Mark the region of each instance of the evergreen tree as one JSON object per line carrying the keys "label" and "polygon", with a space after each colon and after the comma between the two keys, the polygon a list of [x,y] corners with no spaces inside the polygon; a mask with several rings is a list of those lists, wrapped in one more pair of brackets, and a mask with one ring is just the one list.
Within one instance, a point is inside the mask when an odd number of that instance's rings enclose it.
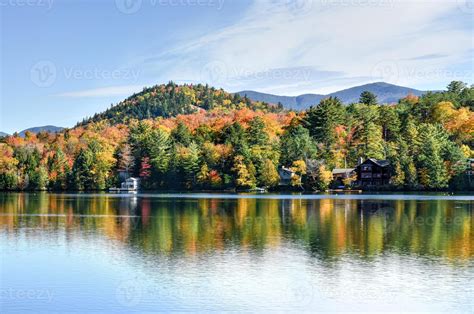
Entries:
{"label": "evergreen tree", "polygon": [[234,156],[240,155],[244,157],[247,162],[250,160],[250,153],[248,145],[247,138],[245,130],[239,122],[236,122],[231,125],[223,129],[222,135],[224,138],[224,143],[232,145],[234,152]]}
{"label": "evergreen tree", "polygon": [[154,176],[155,182],[161,185],[165,183],[167,173],[170,168],[171,155],[174,155],[171,150],[171,142],[168,133],[160,129],[154,129],[151,133],[148,140],[150,162],[152,166],[152,173]]}
{"label": "evergreen tree", "polygon": [[48,184],[48,173],[45,167],[43,166],[39,166],[38,168],[31,172],[29,185],[29,189],[36,190],[44,190],[47,188]]}
{"label": "evergreen tree", "polygon": [[253,146],[254,145],[258,145],[262,146],[267,145],[269,141],[269,137],[265,130],[265,124],[262,118],[258,117],[258,116],[251,120],[249,124],[249,128],[247,129],[247,133],[248,143]]}
{"label": "evergreen tree", "polygon": [[425,124],[420,127],[420,143],[421,141],[420,151],[418,157],[418,169],[421,184],[428,188],[435,189],[446,188],[448,185],[448,175],[442,157],[442,149],[440,140],[438,136],[438,131],[436,127],[428,124]]}
{"label": "evergreen tree", "polygon": [[265,159],[262,166],[262,170],[259,176],[259,180],[258,181],[261,186],[267,187],[271,187],[276,186],[279,182],[280,177],[279,176],[278,172],[274,163],[269,159]]}
{"label": "evergreen tree", "polygon": [[89,150],[81,149],[75,159],[72,169],[72,180],[71,184],[73,189],[80,190],[85,190],[83,189],[89,190],[93,189],[93,185],[92,181],[90,177],[90,172],[92,167],[93,159],[91,152]]}
{"label": "evergreen tree", "polygon": [[401,124],[398,113],[395,107],[387,105],[380,107],[380,119],[379,123],[382,127],[382,133],[384,141],[394,141],[400,133]]}
{"label": "evergreen tree", "polygon": [[290,125],[285,131],[281,138],[281,158],[280,162],[284,165],[291,165],[294,161],[299,160],[304,160],[313,157],[316,152],[316,148],[312,140],[308,130],[294,120]]}
{"label": "evergreen tree", "polygon": [[344,108],[338,97],[330,97],[325,99],[324,99],[315,107],[310,107],[305,118],[305,123],[314,139],[320,143],[324,143],[328,148],[335,140],[335,127],[343,122],[344,112]]}
{"label": "evergreen tree", "polygon": [[65,154],[63,152],[60,148],[56,148],[54,155],[48,158],[48,168],[47,170],[49,174],[53,174],[53,178],[50,182],[50,187],[57,190],[62,189],[66,189],[67,187],[68,166]]}
{"label": "evergreen tree", "polygon": [[189,189],[195,186],[197,180],[197,176],[200,169],[199,165],[200,157],[199,159],[200,151],[196,143],[192,142],[188,148],[183,149],[180,158],[180,163],[182,174],[184,181],[184,186]]}
{"label": "evergreen tree", "polygon": [[359,122],[357,129],[356,136],[362,145],[359,149],[358,155],[368,158],[385,159],[385,152],[382,135],[382,127],[377,123],[379,120],[379,114],[377,106],[360,104],[351,108],[355,117]]}
{"label": "evergreen tree", "polygon": [[376,95],[368,91],[363,91],[360,96],[359,101],[359,103],[369,105],[376,105],[377,103],[377,99]]}
{"label": "evergreen tree", "polygon": [[447,90],[449,93],[453,93],[458,95],[462,92],[465,87],[466,89],[466,85],[464,82],[460,81],[453,81],[447,86]]}
{"label": "evergreen tree", "polygon": [[187,147],[191,144],[192,136],[191,132],[188,128],[184,123],[180,121],[175,129],[172,130],[171,136],[174,142],[178,144],[180,144]]}

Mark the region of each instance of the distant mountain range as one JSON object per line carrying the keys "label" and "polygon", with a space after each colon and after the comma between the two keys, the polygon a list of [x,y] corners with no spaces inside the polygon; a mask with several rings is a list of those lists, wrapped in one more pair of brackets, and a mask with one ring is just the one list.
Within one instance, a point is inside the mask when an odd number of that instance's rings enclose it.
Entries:
{"label": "distant mountain range", "polygon": [[376,95],[379,103],[389,103],[398,102],[399,99],[403,98],[409,94],[420,96],[427,92],[383,82],[378,82],[354,87],[331,93],[326,95],[318,94],[304,94],[297,96],[282,96],[257,92],[249,90],[237,92],[241,96],[246,96],[254,101],[264,101],[268,103],[276,104],[279,102],[286,108],[298,110],[306,109],[313,105],[317,104],[323,99],[332,96],[336,96],[344,103],[348,104],[358,102],[360,95],[363,91],[369,91]]}
{"label": "distant mountain range", "polygon": [[45,131],[50,133],[54,133],[62,131],[64,128],[51,125],[48,125],[44,126],[32,127],[19,132],[19,135],[22,137],[26,135],[24,134],[28,131],[35,134],[41,132],[41,131]]}
{"label": "distant mountain range", "polygon": [[[171,83],[165,86],[161,84],[150,88],[146,88],[141,92],[131,96],[117,105],[93,117],[86,120],[83,123],[105,119],[110,119],[115,123],[122,123],[131,118],[141,119],[162,116],[171,116],[181,113],[193,112],[196,106],[188,106],[184,103],[180,103],[180,98],[174,97],[170,91],[179,87]],[[285,108],[297,110],[303,110],[317,104],[323,99],[327,97],[334,96],[338,97],[342,102],[347,104],[358,102],[360,95],[363,91],[370,91],[376,95],[379,103],[391,103],[396,102],[409,94],[420,96],[427,92],[383,82],[378,82],[354,87],[331,93],[326,95],[318,94],[305,94],[297,96],[282,96],[258,92],[249,90],[236,93],[242,96],[246,96],[254,101],[263,101],[267,103],[274,104],[281,103]],[[193,88],[197,98],[202,99],[202,109],[207,109],[206,104],[217,101],[215,99],[208,99],[210,91],[215,91],[215,89],[209,89],[201,85],[187,88]],[[65,128],[50,125],[28,128],[18,133],[23,137],[27,131],[34,133],[45,131],[52,133],[59,132]],[[145,97],[149,103],[137,103],[136,98],[143,95],[151,97]],[[224,97],[231,103],[233,98],[231,93],[224,93]],[[0,131],[0,136],[9,135]],[[174,106],[168,106],[171,102]]]}
{"label": "distant mountain range", "polygon": [[[45,131],[50,133],[54,133],[62,131],[64,128],[51,125],[48,125],[44,126],[33,127],[23,130],[18,133],[21,137],[24,137],[26,132],[28,131],[35,134],[41,132],[41,131]],[[9,134],[4,132],[0,132],[0,136],[8,136]]]}

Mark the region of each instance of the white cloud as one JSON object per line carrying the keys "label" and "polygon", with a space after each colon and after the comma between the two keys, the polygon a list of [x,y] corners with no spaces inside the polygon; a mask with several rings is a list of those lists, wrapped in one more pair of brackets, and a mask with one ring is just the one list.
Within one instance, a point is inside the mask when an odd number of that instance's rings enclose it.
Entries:
{"label": "white cloud", "polygon": [[[147,56],[146,68],[161,72],[161,79],[182,81],[206,82],[234,91],[245,89],[255,89],[283,94],[295,94],[307,92],[326,92],[352,85],[384,80],[391,83],[411,86],[444,84],[455,78],[472,82],[473,74],[472,66],[460,69],[458,65],[467,64],[472,60],[473,38],[472,26],[463,26],[459,21],[472,21],[472,12],[465,12],[457,0],[444,1],[360,0],[285,0],[281,1],[257,1],[247,11],[241,19],[232,25],[201,37],[192,42],[180,45],[157,56]],[[275,77],[275,69],[286,69],[302,68],[313,69],[308,78],[289,76],[285,78]],[[313,73],[329,73],[322,77]],[[425,56],[439,56],[429,59]]]}

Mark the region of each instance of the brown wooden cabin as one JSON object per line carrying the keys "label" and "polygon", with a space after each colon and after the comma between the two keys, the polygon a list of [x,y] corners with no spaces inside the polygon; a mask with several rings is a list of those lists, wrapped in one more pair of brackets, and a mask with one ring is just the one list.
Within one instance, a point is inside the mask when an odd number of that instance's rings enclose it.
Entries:
{"label": "brown wooden cabin", "polygon": [[358,185],[363,186],[370,186],[385,185],[389,184],[391,175],[390,174],[390,165],[389,161],[385,160],[380,160],[372,158],[369,158],[360,164],[356,167],[357,179]]}

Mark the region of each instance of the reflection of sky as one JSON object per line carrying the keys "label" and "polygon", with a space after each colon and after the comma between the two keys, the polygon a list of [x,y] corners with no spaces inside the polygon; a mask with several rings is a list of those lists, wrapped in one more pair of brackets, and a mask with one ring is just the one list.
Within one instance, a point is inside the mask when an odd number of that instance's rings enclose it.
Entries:
{"label": "reflection of sky", "polygon": [[[473,275],[472,267],[454,267],[435,260],[430,260],[414,256],[394,254],[383,255],[369,261],[348,256],[334,264],[328,264],[311,257],[301,247],[284,245],[261,252],[236,249],[210,253],[200,256],[182,256],[176,259],[168,259],[164,256],[151,256],[135,251],[126,249],[120,244],[97,236],[79,233],[68,235],[61,231],[55,233],[53,237],[43,237],[32,243],[20,237],[13,240],[2,233],[0,245],[3,257],[1,271],[2,289],[10,291],[29,291],[36,297],[29,299],[3,297],[0,301],[3,312],[33,308],[40,311],[111,311],[138,310],[142,311],[193,310],[272,310],[367,311],[468,311],[471,296],[468,289]],[[39,295],[51,297],[51,302]]]}
{"label": "reflection of sky", "polygon": [[4,312],[32,308],[39,310],[115,311],[136,309],[144,311],[189,310],[251,310],[388,311],[469,311],[472,293],[469,289],[474,273],[472,254],[472,201],[418,200],[329,199],[224,199],[174,199],[143,197],[134,198],[36,194],[0,194],[0,270],[1,286],[0,309]]}

